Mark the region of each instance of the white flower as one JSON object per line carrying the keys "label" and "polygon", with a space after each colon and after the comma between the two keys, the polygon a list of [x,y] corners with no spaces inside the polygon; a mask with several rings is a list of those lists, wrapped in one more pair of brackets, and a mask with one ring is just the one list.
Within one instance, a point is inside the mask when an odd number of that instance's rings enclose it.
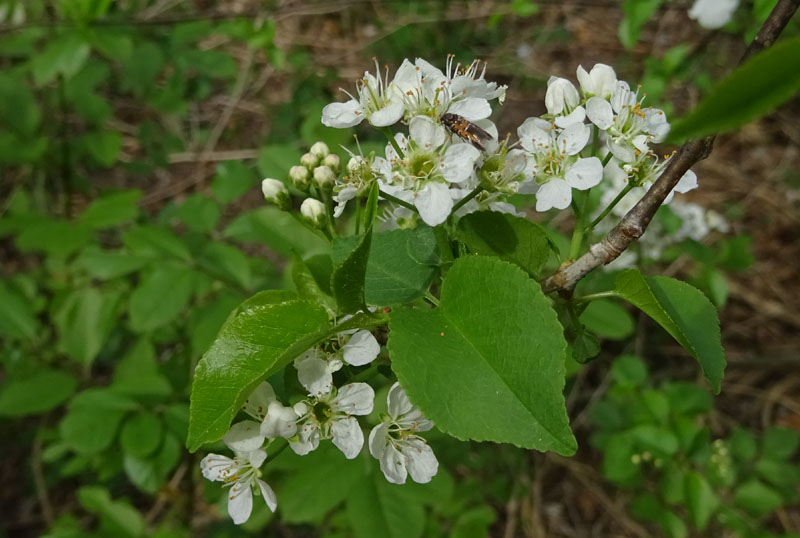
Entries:
{"label": "white flower", "polygon": [[417,58],[413,64],[406,59],[397,71],[393,84],[404,100],[407,120],[419,115],[437,118],[447,112],[459,115],[470,121],[475,121],[488,118],[491,113],[491,107],[488,101],[497,98],[502,104],[506,87],[486,82],[484,78],[485,67],[479,74],[480,62],[476,60],[464,69],[460,63],[454,63],[454,57],[449,54],[444,72],[423,59]]}
{"label": "white flower", "polygon": [[604,64],[595,64],[588,73],[581,65],[577,69],[577,77],[580,84],[581,90],[586,97],[596,96],[605,99],[610,98],[616,87],[617,81],[616,74],[612,67]]}
{"label": "white flower", "polygon": [[638,100],[638,92],[632,92],[627,82],[619,81],[609,101],[600,97],[591,97],[587,100],[586,107],[587,117],[600,129],[606,131],[608,147],[615,157],[624,162],[633,162],[639,154],[649,152],[649,142],[661,142],[669,131],[669,125],[662,110],[650,107],[641,108],[642,100]]}
{"label": "white flower", "polygon": [[690,18],[696,20],[703,27],[709,29],[716,29],[722,27],[730,21],[735,11],[739,4],[739,0],[696,0],[688,12]]}
{"label": "white flower", "polygon": [[294,361],[294,365],[298,372],[298,379],[311,395],[318,396],[330,392],[333,385],[333,378],[332,374],[341,369],[343,365],[342,361],[334,357],[331,357],[318,347],[314,347],[297,357]]}
{"label": "white flower", "polygon": [[223,487],[231,487],[228,497],[228,512],[235,524],[242,524],[248,519],[252,511],[253,501],[253,489],[257,487],[270,510],[274,512],[277,506],[276,496],[270,486],[260,479],[261,473],[259,469],[267,457],[267,453],[263,449],[241,452],[234,450],[235,458],[214,454],[208,454],[201,462],[202,475],[208,480],[224,482]]}
{"label": "white flower", "polygon": [[409,473],[414,481],[420,483],[428,483],[438,471],[438,462],[432,450],[416,432],[428,431],[433,427],[433,423],[425,418],[419,410],[408,399],[398,382],[391,387],[387,398],[388,414],[379,425],[375,426],[369,435],[369,447],[371,455],[379,460],[381,469],[388,481],[397,484],[404,484]]}
{"label": "white flower", "polygon": [[347,164],[348,172],[343,178],[337,179],[333,190],[334,194],[333,199],[337,204],[334,210],[334,217],[337,218],[341,216],[348,202],[356,197],[365,194],[374,181],[379,181],[385,177],[391,175],[391,166],[387,160],[370,154],[369,156],[357,155],[351,153],[351,157]]}
{"label": "white flower", "polygon": [[342,348],[342,356],[345,362],[354,366],[362,366],[370,363],[377,357],[380,352],[380,345],[370,331],[366,330],[359,330],[352,334]]}
{"label": "white flower", "polygon": [[481,176],[486,180],[483,184],[489,183],[488,189],[507,194],[519,193],[520,185],[534,183],[534,177],[537,170],[537,163],[531,154],[523,150],[515,148],[507,151],[503,151],[487,159],[480,171]]}
{"label": "white flower", "polygon": [[246,413],[260,422],[259,429],[262,436],[266,438],[282,437],[287,438],[294,436],[297,430],[296,422],[298,418],[291,407],[283,406],[277,398],[271,385],[263,381],[253,392],[245,402],[242,409]]}
{"label": "white flower", "polygon": [[322,123],[327,126],[338,128],[348,128],[359,124],[366,118],[373,126],[382,127],[391,126],[403,117],[404,107],[402,96],[392,88],[388,80],[388,71],[383,77],[376,59],[376,76],[366,72],[357,85],[357,97],[345,92],[352,99],[344,103],[332,103],[325,106],[322,112]]}
{"label": "white flower", "polygon": [[386,154],[392,166],[392,189],[386,191],[402,199],[410,201],[417,209],[422,220],[430,226],[435,226],[445,221],[453,208],[453,200],[450,194],[450,184],[461,184],[474,177],[475,166],[481,156],[481,152],[470,144],[464,143],[450,144],[444,128],[426,116],[416,116],[411,121],[409,127],[410,140],[401,135],[396,137],[397,143],[403,153],[403,158],[399,156],[391,145],[387,145]]}
{"label": "white flower", "polygon": [[329,386],[329,392],[310,396],[309,398],[295,405],[294,409],[300,417],[297,437],[289,440],[291,449],[299,455],[304,455],[317,448],[321,439],[332,439],[335,446],[341,450],[348,459],[356,458],[364,443],[363,433],[354,415],[361,416],[370,414],[373,408],[374,390],[365,383],[352,383],[337,390]]}
{"label": "white flower", "polygon": [[581,158],[577,156],[589,141],[590,127],[583,124],[573,124],[565,129],[559,129],[544,120],[529,117],[518,129],[518,135],[523,148],[532,155],[536,161],[538,170],[534,180],[541,186],[536,194],[537,198],[536,210],[542,212],[552,208],[565,209],[572,201],[572,189],[585,190],[597,185],[602,178],[603,166],[597,157]]}

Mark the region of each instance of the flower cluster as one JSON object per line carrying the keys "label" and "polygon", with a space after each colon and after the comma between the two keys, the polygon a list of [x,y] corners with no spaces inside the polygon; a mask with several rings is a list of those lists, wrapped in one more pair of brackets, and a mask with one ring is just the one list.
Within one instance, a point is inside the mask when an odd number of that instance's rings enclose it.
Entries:
{"label": "flower cluster", "polygon": [[[223,482],[223,487],[230,487],[228,511],[235,524],[247,521],[252,510],[254,493],[262,496],[272,512],[278,507],[275,493],[261,478],[261,467],[267,459],[266,449],[276,438],[284,438],[295,453],[302,456],[318,448],[321,441],[330,440],[349,460],[357,457],[363,449],[365,437],[358,418],[372,413],[375,392],[368,383],[354,382],[338,387],[334,384],[334,374],[346,364],[356,367],[367,366],[379,356],[381,346],[368,330],[349,330],[308,350],[295,359],[294,364],[299,381],[306,391],[305,396],[292,406],[283,406],[269,383],[263,381],[243,404],[242,411],[251,418],[233,424],[223,439],[227,447],[234,452],[234,458],[210,453],[200,462],[204,477],[210,480]],[[400,385],[396,382],[389,391],[388,412],[369,434],[369,451],[380,463],[380,467],[389,482],[403,484],[409,474],[417,483],[429,482],[437,472],[438,463],[430,447],[417,433],[429,430],[434,426],[408,399]]]}

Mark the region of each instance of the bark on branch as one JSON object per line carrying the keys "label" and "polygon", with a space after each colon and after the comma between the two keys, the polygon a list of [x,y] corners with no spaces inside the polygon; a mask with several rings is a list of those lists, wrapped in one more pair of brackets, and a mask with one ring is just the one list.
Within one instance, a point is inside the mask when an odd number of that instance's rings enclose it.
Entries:
{"label": "bark on branch", "polygon": [[[601,241],[590,246],[588,252],[572,263],[562,266],[559,270],[544,281],[543,288],[546,293],[555,292],[569,296],[579,280],[595,268],[613,261],[633,242],[641,237],[658,209],[683,175],[695,164],[709,155],[713,147],[714,135],[700,140],[691,140],[685,143],[670,160],[663,173],[643,197]],[[780,0],[762,26],[759,32],[742,57],[740,64],[753,55],[771,46],[777,39],[800,5],[800,0]]]}

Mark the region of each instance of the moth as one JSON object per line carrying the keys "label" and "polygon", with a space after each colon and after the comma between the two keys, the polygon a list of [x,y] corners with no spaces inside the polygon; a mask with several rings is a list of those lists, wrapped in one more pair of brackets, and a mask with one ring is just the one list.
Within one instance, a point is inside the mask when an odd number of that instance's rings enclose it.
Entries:
{"label": "moth", "polygon": [[481,151],[485,151],[487,142],[493,140],[492,136],[484,130],[458,114],[446,113],[440,116],[440,120],[445,127],[452,133]]}

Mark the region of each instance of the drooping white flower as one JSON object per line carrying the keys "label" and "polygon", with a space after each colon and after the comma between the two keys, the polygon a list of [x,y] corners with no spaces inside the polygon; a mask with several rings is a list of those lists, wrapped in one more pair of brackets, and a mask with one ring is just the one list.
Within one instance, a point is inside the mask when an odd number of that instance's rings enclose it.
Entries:
{"label": "drooping white flower", "polygon": [[271,385],[263,381],[253,392],[243,405],[243,411],[258,421],[260,434],[266,438],[282,437],[287,438],[294,436],[297,430],[296,422],[298,418],[291,407],[283,406],[277,398]]}
{"label": "drooping white flower", "polygon": [[523,148],[533,156],[537,164],[535,180],[540,186],[536,193],[537,199],[536,210],[542,212],[552,208],[565,209],[572,201],[572,189],[585,190],[597,185],[602,178],[602,164],[597,157],[582,158],[578,157],[579,152],[585,147],[589,140],[590,130],[589,126],[582,124],[573,124],[564,129],[559,129],[547,121],[536,118],[529,118],[518,129],[518,135]]}
{"label": "drooping white flower", "polygon": [[330,103],[323,108],[322,115],[322,123],[328,127],[343,128],[352,127],[359,124],[365,119],[372,125],[378,127],[384,127],[392,125],[403,117],[404,107],[402,96],[392,88],[388,78],[388,72],[382,75],[376,59],[376,75],[366,72],[361,80],[357,82],[356,97],[343,90],[352,99],[343,103]]}
{"label": "drooping white flower", "polygon": [[619,81],[609,101],[600,97],[591,97],[587,100],[586,111],[591,122],[606,133],[608,147],[615,157],[624,162],[633,162],[638,155],[648,152],[650,142],[659,143],[670,130],[663,110],[650,107],[642,107],[637,92],[632,92],[627,82]]}
{"label": "drooping white flower", "polygon": [[369,447],[371,455],[379,460],[381,469],[388,481],[397,484],[404,484],[409,473],[414,481],[420,483],[428,483],[438,471],[438,462],[432,450],[425,441],[415,433],[429,430],[434,426],[409,400],[399,383],[395,383],[390,389],[387,399],[388,407],[388,416],[383,417],[383,421],[372,429],[369,438]]}
{"label": "drooping white flower", "polygon": [[269,509],[274,512],[277,506],[277,500],[274,492],[268,484],[261,479],[261,473],[260,469],[267,457],[267,453],[263,449],[241,452],[234,450],[235,458],[214,454],[208,454],[201,462],[202,475],[208,480],[223,482],[223,487],[230,487],[228,498],[228,513],[236,525],[246,522],[252,512],[253,502],[253,489],[257,488],[264,499]]}
{"label": "drooping white flower", "polygon": [[595,64],[588,73],[580,64],[577,70],[577,76],[581,90],[586,98],[594,96],[604,99],[609,99],[615,90],[617,83],[617,79],[616,74],[613,68],[605,64]]}
{"label": "drooping white flower", "polygon": [[739,0],[696,0],[688,12],[690,18],[696,20],[703,27],[709,29],[716,29],[725,25],[731,20],[734,13],[739,4]]}
{"label": "drooping white flower", "polygon": [[294,409],[299,416],[297,437],[290,440],[290,448],[299,455],[304,455],[317,448],[321,439],[332,439],[334,445],[342,451],[346,458],[351,459],[356,457],[361,450],[364,442],[363,432],[355,416],[361,416],[370,414],[373,408],[374,390],[365,383],[353,383],[337,389],[330,386],[328,392],[309,396],[309,398],[295,404]]}

